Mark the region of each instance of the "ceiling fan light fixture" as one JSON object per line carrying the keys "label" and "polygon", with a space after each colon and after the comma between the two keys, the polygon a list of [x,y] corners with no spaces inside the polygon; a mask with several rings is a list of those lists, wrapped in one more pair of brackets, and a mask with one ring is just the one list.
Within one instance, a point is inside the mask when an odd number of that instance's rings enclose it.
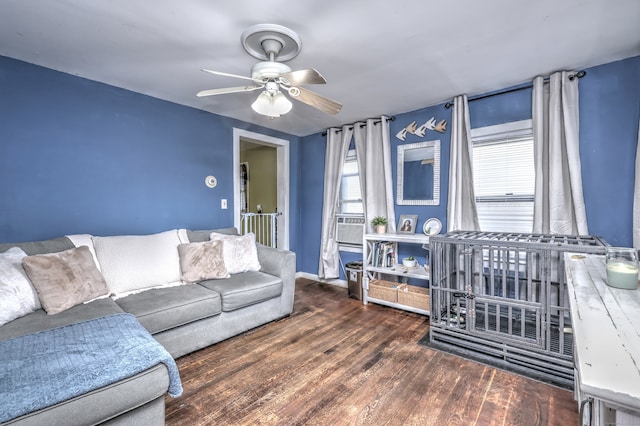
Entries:
{"label": "ceiling fan light fixture", "polygon": [[[261,60],[251,68],[251,77],[206,69],[202,70],[211,74],[242,79],[251,81],[253,85],[204,90],[199,92],[195,95],[200,97],[265,89],[252,104],[252,109],[259,114],[264,115],[272,119],[288,113],[292,108],[291,100],[299,101],[326,113],[336,115],[342,108],[341,104],[303,87],[306,84],[325,84],[326,80],[316,69],[310,68],[294,71],[288,66],[282,63],[293,58],[299,53],[301,46],[301,41],[297,34],[288,28],[272,24],[260,24],[250,28],[243,33],[241,39],[243,47],[251,55]],[[290,98],[283,95],[285,90]]]}
{"label": "ceiling fan light fixture", "polygon": [[274,118],[279,117],[291,111],[293,105],[290,100],[279,91],[272,93],[264,90],[252,104],[252,109],[259,114]]}

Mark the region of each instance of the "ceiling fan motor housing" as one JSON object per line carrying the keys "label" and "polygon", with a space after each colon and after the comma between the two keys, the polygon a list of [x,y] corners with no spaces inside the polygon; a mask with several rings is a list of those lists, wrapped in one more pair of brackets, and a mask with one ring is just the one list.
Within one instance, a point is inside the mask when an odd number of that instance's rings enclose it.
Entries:
{"label": "ceiling fan motor housing", "polygon": [[266,61],[262,61],[255,64],[252,68],[251,73],[251,77],[255,79],[262,80],[276,79],[281,74],[291,72],[291,68],[284,64],[279,62]]}

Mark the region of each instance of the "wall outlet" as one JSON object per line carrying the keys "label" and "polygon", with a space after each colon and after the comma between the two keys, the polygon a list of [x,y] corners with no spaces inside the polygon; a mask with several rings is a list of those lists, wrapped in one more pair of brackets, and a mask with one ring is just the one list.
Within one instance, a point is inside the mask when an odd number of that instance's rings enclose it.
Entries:
{"label": "wall outlet", "polygon": [[227,209],[227,199],[221,199],[221,209]]}

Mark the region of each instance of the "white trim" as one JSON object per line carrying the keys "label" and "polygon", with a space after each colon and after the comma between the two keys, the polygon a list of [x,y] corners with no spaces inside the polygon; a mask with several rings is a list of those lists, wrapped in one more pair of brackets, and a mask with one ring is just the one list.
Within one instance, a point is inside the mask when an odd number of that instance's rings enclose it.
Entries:
{"label": "white trim", "polygon": [[320,279],[317,274],[313,274],[304,272],[296,272],[295,277],[298,278],[303,278],[308,279],[326,284],[332,285],[343,288],[348,288],[348,282],[344,280],[338,279],[334,279],[328,280],[324,279]]}
{"label": "white trim", "polygon": [[291,141],[237,128],[233,128],[233,204],[234,226],[239,230],[241,225],[240,214],[240,185],[239,178],[240,156],[240,142],[241,138],[247,138],[276,148],[277,164],[277,205],[282,215],[278,215],[278,247],[288,250],[290,246],[290,225],[291,221],[290,210],[290,142]]}
{"label": "white trim", "polygon": [[362,246],[357,246],[343,245],[339,244],[339,251],[344,252],[358,253],[362,253],[363,251]]}
{"label": "white trim", "polygon": [[[396,203],[399,205],[440,205],[440,158],[441,154],[440,149],[440,140],[433,140],[431,141],[419,142],[410,144],[398,145],[397,152],[397,156],[396,193]],[[433,199],[427,200],[428,199],[417,200],[404,198],[404,166],[406,154],[413,149],[418,150],[433,149]],[[410,159],[414,161],[417,159]]]}
{"label": "white trim", "polygon": [[481,142],[486,139],[513,138],[517,138],[525,136],[531,136],[532,132],[532,120],[530,119],[488,126],[471,129],[471,137],[474,143]]}

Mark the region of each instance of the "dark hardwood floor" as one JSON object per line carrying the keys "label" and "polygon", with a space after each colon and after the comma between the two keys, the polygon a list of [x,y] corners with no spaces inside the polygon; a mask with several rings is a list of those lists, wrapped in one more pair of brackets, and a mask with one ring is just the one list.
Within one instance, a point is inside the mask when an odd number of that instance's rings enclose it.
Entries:
{"label": "dark hardwood floor", "polygon": [[567,425],[578,424],[577,405],[571,392],[419,345],[418,341],[428,330],[428,317],[372,304],[365,306],[359,301],[347,297],[348,290],[303,279],[298,279],[294,312],[290,317],[272,323],[178,359],[184,390],[183,395],[178,399],[166,398],[166,425],[242,425],[246,424],[289,425]]}

